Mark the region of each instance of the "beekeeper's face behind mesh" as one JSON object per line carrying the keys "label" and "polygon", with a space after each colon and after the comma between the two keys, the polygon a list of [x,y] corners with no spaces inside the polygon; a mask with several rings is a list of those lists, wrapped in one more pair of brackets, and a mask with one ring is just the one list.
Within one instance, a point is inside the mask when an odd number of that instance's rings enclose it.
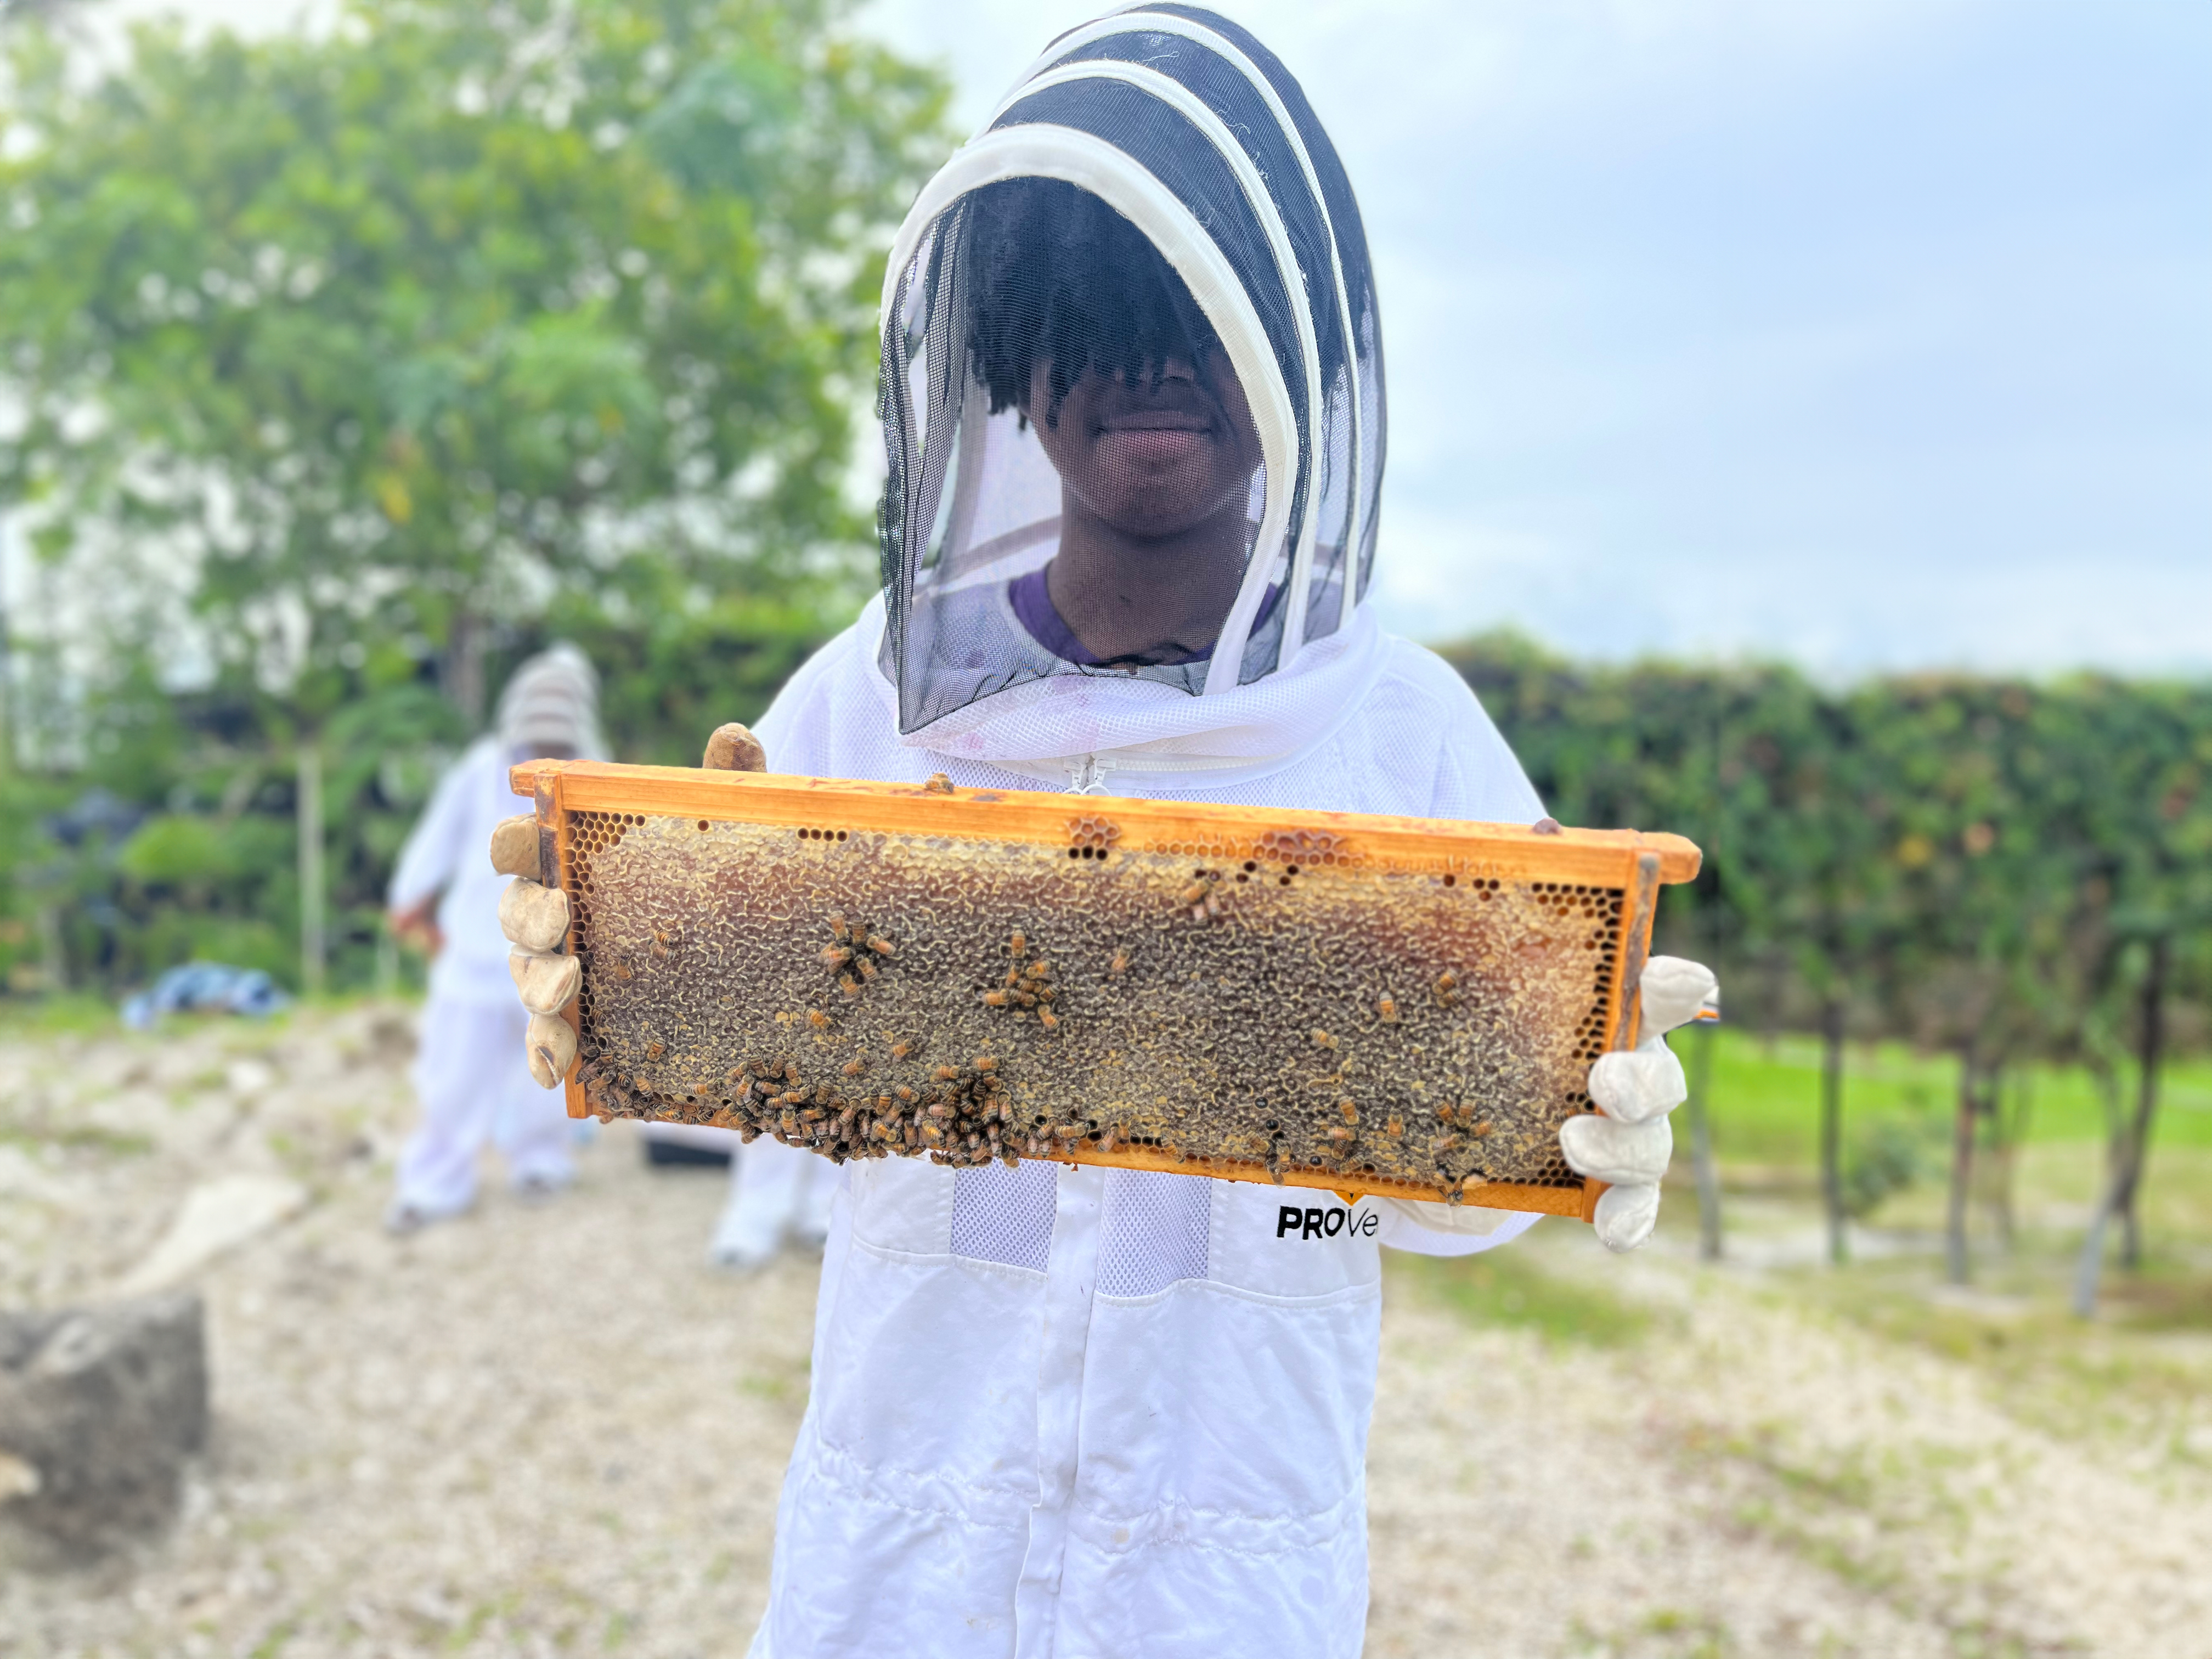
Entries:
{"label": "beekeeper's face behind mesh", "polygon": [[1237,592],[1249,548],[1249,510],[1261,461],[1257,434],[1237,375],[1182,281],[1139,231],[1096,198],[1060,180],[1024,179],[994,185],[971,199],[969,345],[972,371],[994,416],[1012,409],[1057,475],[1060,486],[1058,540],[1042,573],[1049,615],[1018,586],[1013,608],[1032,637],[1088,666],[1190,664],[1212,646]]}
{"label": "beekeeper's face behind mesh", "polygon": [[[1364,240],[1341,168],[1288,72],[1247,33],[1194,8],[1172,6],[1102,20],[1061,39],[979,136],[927,186],[896,243],[885,293],[882,409],[890,471],[882,512],[887,624],[881,661],[899,690],[901,731],[916,733],[1030,681],[1069,675],[1143,679],[1195,695],[1222,693],[1273,672],[1345,620],[1354,550],[1364,577],[1381,457],[1380,362]],[[1021,698],[992,706],[1018,717]]]}

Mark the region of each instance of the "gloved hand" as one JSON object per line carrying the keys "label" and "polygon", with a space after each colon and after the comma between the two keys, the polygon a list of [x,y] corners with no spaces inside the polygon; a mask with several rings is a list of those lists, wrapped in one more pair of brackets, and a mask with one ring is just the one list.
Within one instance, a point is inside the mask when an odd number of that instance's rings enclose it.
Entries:
{"label": "gloved hand", "polygon": [[1662,1181],[1671,1157],[1672,1136],[1667,1115],[1686,1097],[1687,1085],[1681,1064],[1663,1040],[1667,1032],[1689,1022],[1717,994],[1717,977],[1704,965],[1669,957],[1653,957],[1645,964],[1638,988],[1641,1004],[1637,1047],[1602,1055],[1592,1066],[1587,1089],[1600,1114],[1571,1117],[1559,1131],[1565,1160],[1580,1175],[1609,1183],[1595,1207],[1595,1227],[1602,1243],[1616,1252],[1634,1249],[1649,1237],[1656,1224]]}
{"label": "gloved hand", "polygon": [[[545,1089],[560,1085],[575,1059],[576,1031],[561,1016],[580,991],[581,962],[561,951],[571,923],[566,893],[541,884],[538,827],[532,814],[522,814],[502,821],[494,830],[489,853],[495,870],[514,878],[500,900],[501,927],[511,945],[510,968],[522,1004],[530,1014],[525,1042],[531,1074]],[[702,763],[708,769],[765,771],[765,750],[745,726],[732,722],[718,728],[708,740]]]}
{"label": "gloved hand", "polygon": [[567,894],[539,884],[538,830],[532,815],[522,814],[502,821],[495,830],[489,852],[495,870],[515,878],[501,896],[499,908],[501,926],[511,945],[509,967],[523,1005],[530,1013],[525,1047],[532,1076],[543,1087],[554,1087],[565,1077],[577,1049],[574,1030],[560,1016],[580,988],[580,962],[560,951],[570,926]]}

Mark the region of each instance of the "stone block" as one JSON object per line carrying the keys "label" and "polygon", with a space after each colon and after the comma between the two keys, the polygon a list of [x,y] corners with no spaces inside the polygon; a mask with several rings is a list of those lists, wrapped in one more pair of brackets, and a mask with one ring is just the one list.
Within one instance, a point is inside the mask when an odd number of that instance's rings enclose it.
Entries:
{"label": "stone block", "polygon": [[209,1412],[204,1305],[197,1292],[175,1292],[49,1312],[0,1313],[0,1525],[17,1553],[49,1565],[88,1559],[161,1531],[177,1513],[186,1461],[204,1444]]}

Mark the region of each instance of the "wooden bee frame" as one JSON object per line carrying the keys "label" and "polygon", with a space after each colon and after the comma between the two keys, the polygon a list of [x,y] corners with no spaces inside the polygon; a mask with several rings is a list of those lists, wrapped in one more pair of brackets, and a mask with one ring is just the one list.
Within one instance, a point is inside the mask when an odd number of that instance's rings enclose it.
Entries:
{"label": "wooden bee frame", "polygon": [[1634,1040],[1635,998],[1659,887],[1694,877],[1701,854],[1680,836],[1445,821],[571,762],[518,766],[514,787],[535,799],[542,878],[570,897],[569,949],[584,961],[568,1102],[571,1115],[653,1117],[767,1133],[838,1158],[926,1153],[954,1165],[1029,1157],[1589,1218],[1599,1191],[1559,1159],[1558,1126],[1583,1109],[1590,1061]]}

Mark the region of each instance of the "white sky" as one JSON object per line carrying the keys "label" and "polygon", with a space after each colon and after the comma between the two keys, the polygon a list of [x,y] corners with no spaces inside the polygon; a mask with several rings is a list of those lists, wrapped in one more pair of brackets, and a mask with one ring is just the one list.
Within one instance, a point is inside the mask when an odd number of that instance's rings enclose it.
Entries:
{"label": "white sky", "polygon": [[[1790,656],[1824,673],[1924,665],[2212,670],[2212,9],[2185,0],[1246,0],[1224,6],[1287,61],[1332,131],[1361,197],[1381,282],[1392,418],[1379,597],[1392,625],[1428,640],[1510,622],[1573,653]],[[979,118],[1053,33],[1102,10],[1101,0],[867,0],[860,24],[952,70],[964,125]],[[299,0],[191,0],[187,14],[256,27],[295,15]]]}

